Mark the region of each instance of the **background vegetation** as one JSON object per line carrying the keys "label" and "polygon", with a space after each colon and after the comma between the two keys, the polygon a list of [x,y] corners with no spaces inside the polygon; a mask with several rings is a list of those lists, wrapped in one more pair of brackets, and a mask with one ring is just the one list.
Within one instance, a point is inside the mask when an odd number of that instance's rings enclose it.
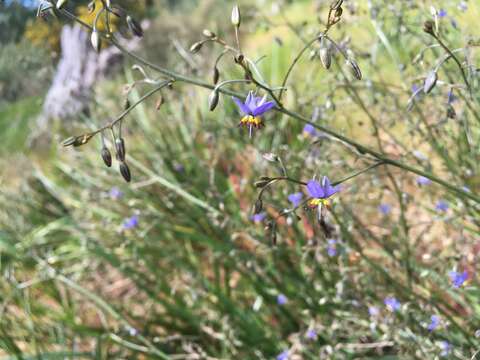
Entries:
{"label": "background vegetation", "polygon": [[[63,19],[37,25],[34,9],[1,4],[0,40],[0,185],[0,266],[0,346],[4,359],[126,359],[365,359],[474,359],[480,347],[480,320],[478,276],[479,204],[398,168],[380,166],[345,183],[327,217],[329,237],[311,210],[280,220],[276,247],[265,230],[266,221],[252,221],[252,206],[259,191],[252,185],[259,177],[281,175],[279,165],[264,158],[267,153],[279,155],[292,178],[307,180],[317,174],[340,180],[371,164],[370,158],[320,132],[306,133],[302,124],[277,113],[266,116],[266,127],[251,138],[237,126],[240,116],[229,97],[222,97],[216,112],[208,111],[208,91],[179,83],[162,92],[163,105],[157,110],[158,96],[136,107],[124,124],[133,183],[124,183],[115,167],[106,168],[101,161],[99,139],[77,149],[60,147],[61,139],[93,129],[122,111],[124,86],[140,77],[127,58],[118,74],[97,84],[90,116],[81,115],[73,122],[51,122],[47,134],[38,135],[35,121],[58,58],[56,42]],[[338,53],[330,71],[324,70],[316,53],[303,56],[291,76],[284,105],[312,118],[312,122],[332,129],[476,194],[479,187],[479,96],[477,79],[480,5],[473,1],[345,1],[343,20],[330,34],[355,55],[365,79],[352,82]],[[221,49],[208,45],[196,56],[183,53],[207,28],[234,42],[229,19],[232,1],[154,2],[134,11],[152,22],[144,38],[143,56],[174,70],[211,81],[212,65]],[[252,59],[262,58],[259,67],[268,82],[278,86],[304,42],[323,30],[328,1],[239,1],[243,13],[242,46]],[[432,18],[431,5],[435,7],[442,39],[466,59],[472,94],[464,91],[460,71],[451,60],[441,67],[438,84],[431,94],[419,94],[411,111],[406,110],[409,98],[444,53],[422,29],[424,21]],[[302,190],[287,183],[269,189],[264,196],[266,220],[291,207],[287,195]],[[233,62],[225,57],[220,64],[221,80],[242,76]],[[129,100],[136,101],[150,88],[136,85]],[[86,1],[69,5],[81,15]],[[246,93],[249,87],[234,85],[233,89]]]}

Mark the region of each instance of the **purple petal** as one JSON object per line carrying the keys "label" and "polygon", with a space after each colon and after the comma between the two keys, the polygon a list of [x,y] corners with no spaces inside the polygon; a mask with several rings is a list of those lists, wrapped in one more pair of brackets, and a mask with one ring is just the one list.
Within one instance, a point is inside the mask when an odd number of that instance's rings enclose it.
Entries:
{"label": "purple petal", "polygon": [[324,191],[322,187],[318,182],[314,180],[310,180],[307,184],[307,189],[310,196],[314,198],[323,198],[324,196]]}
{"label": "purple petal", "polygon": [[232,97],[233,100],[241,111],[246,115],[248,115],[250,114],[250,110],[242,101],[235,97]]}
{"label": "purple petal", "polygon": [[275,107],[275,102],[271,101],[269,102],[267,102],[254,109],[253,108],[252,115],[255,116],[259,116],[270,110]]}
{"label": "purple petal", "polygon": [[340,185],[336,185],[338,186],[329,186],[324,188],[324,197],[327,198],[328,198],[340,191]]}
{"label": "purple petal", "polygon": [[297,207],[301,202],[303,195],[303,193],[299,192],[297,193],[293,193],[288,196],[288,200],[293,204],[293,206]]}

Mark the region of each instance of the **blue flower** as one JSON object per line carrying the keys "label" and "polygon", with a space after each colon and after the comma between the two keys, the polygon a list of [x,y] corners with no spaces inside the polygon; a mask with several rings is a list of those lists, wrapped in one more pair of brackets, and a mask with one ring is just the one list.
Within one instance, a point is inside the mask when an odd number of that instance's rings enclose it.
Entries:
{"label": "blue flower", "polygon": [[139,219],[137,215],[134,215],[130,217],[125,219],[123,223],[123,228],[124,230],[128,230],[136,228],[139,224]]}
{"label": "blue flower", "polygon": [[317,332],[315,330],[311,329],[309,330],[308,330],[306,334],[306,338],[312,340],[316,340],[317,338]]}
{"label": "blue flower", "polygon": [[324,205],[328,207],[330,203],[328,199],[335,194],[340,191],[340,185],[332,186],[330,180],[325,175],[322,179],[321,183],[315,180],[308,181],[307,186],[307,190],[311,198],[308,203],[309,206],[313,208],[318,207],[321,205]]}
{"label": "blue flower", "polygon": [[277,304],[280,305],[284,305],[288,302],[288,298],[283,294],[279,294],[277,297]]}
{"label": "blue flower", "polygon": [[416,180],[418,185],[427,185],[431,184],[431,180],[423,176],[418,176]]}
{"label": "blue flower", "polygon": [[109,197],[110,195],[111,199],[117,200],[121,198],[123,196],[123,192],[117,187],[112,187],[109,192]]}
{"label": "blue flower", "polygon": [[443,18],[447,16],[447,11],[444,9],[440,9],[438,13],[438,16],[441,18]]}
{"label": "blue flower", "polygon": [[451,88],[448,93],[447,101],[449,105],[450,104],[451,104],[457,100],[457,99],[453,93],[453,91]]}
{"label": "blue flower", "polygon": [[437,315],[432,315],[431,317],[431,321],[427,328],[430,332],[436,329],[440,324],[441,318]]}
{"label": "blue flower", "polygon": [[444,200],[439,200],[436,204],[435,209],[438,211],[447,212],[449,208],[449,204]]}
{"label": "blue flower", "polygon": [[261,117],[262,115],[275,107],[275,102],[271,101],[267,102],[266,100],[266,96],[262,97],[258,97],[254,95],[253,91],[250,91],[244,103],[239,98],[233,97],[233,101],[235,102],[239,109],[245,116],[240,120],[239,126],[248,127],[250,136],[251,138],[253,127],[258,129],[264,127],[263,121]]}
{"label": "blue flower", "polygon": [[266,213],[264,212],[260,213],[258,213],[251,216],[250,218],[254,223],[258,223],[262,222],[265,218],[266,217]]}
{"label": "blue flower", "polygon": [[336,240],[330,239],[332,240],[328,240],[328,244],[327,251],[328,256],[333,257],[337,255],[336,242],[337,244]]}
{"label": "blue flower", "polygon": [[378,307],[372,306],[371,305],[368,309],[368,312],[371,317],[374,317],[378,315],[379,314],[379,310]]}
{"label": "blue flower", "polygon": [[461,273],[456,271],[453,271],[449,272],[449,276],[451,281],[454,288],[458,288],[462,286],[468,279],[468,273],[466,270]]}
{"label": "blue flower", "polygon": [[288,350],[284,350],[283,352],[278,355],[277,354],[276,360],[288,360],[289,355],[289,351]]}
{"label": "blue flower", "polygon": [[315,127],[311,124],[306,124],[303,129],[303,134],[305,137],[309,137],[309,136],[313,137],[317,136],[317,131]]}
{"label": "blue flower", "polygon": [[299,192],[295,193],[293,193],[289,195],[288,194],[288,199],[292,204],[294,207],[298,207],[301,203],[301,201],[303,197],[303,193]]}
{"label": "blue flower", "polygon": [[384,215],[388,215],[390,213],[391,209],[391,205],[385,203],[381,203],[378,208],[380,212]]}
{"label": "blue flower", "polygon": [[392,297],[388,297],[384,299],[384,303],[388,309],[389,311],[394,312],[399,310],[401,305],[399,301],[396,298]]}
{"label": "blue flower", "polygon": [[452,348],[451,344],[447,341],[442,341],[440,344],[441,351],[440,355],[443,357],[448,356],[450,353],[452,349]]}

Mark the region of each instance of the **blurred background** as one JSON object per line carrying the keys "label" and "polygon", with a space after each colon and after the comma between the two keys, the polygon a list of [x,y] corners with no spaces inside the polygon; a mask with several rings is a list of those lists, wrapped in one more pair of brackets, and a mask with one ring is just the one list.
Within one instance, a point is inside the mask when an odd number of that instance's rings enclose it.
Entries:
{"label": "blurred background", "polygon": [[[252,137],[237,125],[241,117],[229,96],[222,96],[214,113],[208,110],[209,90],[178,82],[134,108],[122,124],[133,181],[124,183],[115,161],[110,169],[102,163],[100,136],[80,148],[62,147],[62,139],[98,129],[122,113],[127,96],[132,104],[153,87],[142,78],[157,79],[160,75],[151,69],[134,69],[136,62],[104,42],[98,55],[90,46],[90,34],[65,17],[37,13],[40,1],[2,0],[0,10],[0,359],[438,359],[475,359],[480,346],[480,290],[478,286],[479,206],[472,200],[452,193],[426,179],[396,168],[381,166],[345,182],[321,225],[314,211],[302,210],[278,220],[275,245],[269,221],[294,205],[288,196],[305,190],[291,183],[278,183],[264,192],[262,214],[252,215],[259,190],[253,184],[262,176],[280,176],[286,168],[290,177],[304,181],[325,174],[335,182],[371,165],[373,160],[350,146],[275,111],[265,115],[265,127]],[[338,51],[329,70],[322,68],[318,42],[303,54],[288,80],[283,105],[322,125],[403,162],[432,173],[461,189],[477,194],[480,184],[478,57],[480,4],[476,1],[345,0],[342,19],[328,34],[359,63],[364,79],[353,82]],[[213,31],[231,45],[236,41],[230,18],[233,0],[111,0],[142,24],[143,38],[132,37],[125,23],[113,17],[111,24],[125,48],[160,66],[211,83],[214,65],[223,48],[207,42],[196,55],[189,52],[190,45],[204,38],[203,29]],[[280,86],[289,66],[306,42],[324,29],[330,1],[240,0],[242,51],[255,61],[267,84]],[[471,95],[463,89],[462,73],[453,61],[440,62],[446,52],[422,29],[424,21],[434,19],[442,39],[460,58],[472,86]],[[65,8],[87,24],[92,24],[102,1],[91,14],[86,1],[67,0]],[[244,76],[229,54],[217,61],[221,81]],[[437,66],[439,79],[431,94],[421,92],[426,74]],[[251,86],[235,83],[227,88],[246,94]]]}

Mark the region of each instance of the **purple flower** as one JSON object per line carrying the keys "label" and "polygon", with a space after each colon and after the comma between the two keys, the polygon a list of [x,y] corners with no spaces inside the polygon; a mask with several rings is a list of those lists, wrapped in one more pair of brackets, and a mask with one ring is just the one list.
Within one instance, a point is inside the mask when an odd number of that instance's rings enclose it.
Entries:
{"label": "purple flower", "polygon": [[264,212],[260,213],[258,213],[251,216],[250,218],[253,222],[258,223],[262,222],[265,218],[266,217],[266,213]]}
{"label": "purple flower", "polygon": [[307,337],[305,338],[312,340],[316,340],[317,338],[317,332],[315,330],[311,329],[307,331],[305,336]]}
{"label": "purple flower", "polygon": [[391,209],[391,205],[385,203],[381,203],[378,208],[380,212],[384,215],[388,215],[390,213]]}
{"label": "purple flower", "polygon": [[292,204],[294,207],[298,207],[301,203],[301,201],[303,197],[303,193],[299,192],[295,193],[293,193],[289,195],[288,194],[288,199]]}
{"label": "purple flower", "polygon": [[432,315],[431,317],[431,321],[427,328],[430,332],[436,329],[440,324],[440,322],[441,318],[437,315]]}
{"label": "purple flower", "polygon": [[471,192],[470,188],[466,186],[464,186],[463,185],[462,190],[466,192]]}
{"label": "purple flower", "polygon": [[261,116],[268,111],[275,107],[275,102],[271,101],[267,102],[266,99],[266,95],[263,97],[258,97],[254,95],[253,91],[250,91],[244,103],[239,99],[233,96],[233,101],[235,102],[239,109],[244,115],[239,124],[239,126],[249,127],[249,134],[251,138],[253,128],[262,128],[264,125]]}
{"label": "purple flower", "polygon": [[435,209],[438,211],[446,212],[449,208],[449,204],[444,200],[439,200],[436,204]]}
{"label": "purple flower", "polygon": [[392,297],[388,297],[384,299],[384,303],[388,309],[389,311],[394,312],[399,310],[401,305],[399,301],[396,298]]}
{"label": "purple flower", "polygon": [[328,240],[328,244],[327,251],[328,256],[333,257],[337,255],[336,242],[337,244],[336,240],[330,239],[332,240]]}
{"label": "purple flower", "polygon": [[468,10],[468,6],[466,2],[465,1],[461,1],[458,6],[459,10],[464,12]]}
{"label": "purple flower", "polygon": [[448,104],[451,104],[457,100],[457,99],[453,93],[453,91],[451,88],[448,93],[448,97],[447,100]]}
{"label": "purple flower", "polygon": [[418,176],[416,180],[418,185],[427,185],[431,184],[431,180],[423,176]]}
{"label": "purple flower", "polygon": [[452,348],[451,344],[447,341],[442,341],[440,344],[441,351],[440,355],[443,357],[448,356],[450,353],[452,349]]}
{"label": "purple flower", "polygon": [[308,181],[307,186],[307,190],[309,194],[312,199],[309,200],[309,206],[313,208],[318,207],[321,205],[329,206],[329,202],[328,199],[335,194],[340,191],[340,185],[332,186],[330,181],[327,176],[323,176],[321,183],[317,182],[316,180],[312,180]]}
{"label": "purple flower", "polygon": [[317,135],[317,131],[315,127],[311,124],[306,124],[303,129],[303,135],[307,137],[310,136],[314,137]]}
{"label": "purple flower", "polygon": [[449,272],[449,276],[451,281],[454,288],[458,288],[462,286],[468,279],[468,273],[466,270],[461,273],[456,271],[453,271]]}
{"label": "purple flower", "polygon": [[124,230],[128,230],[136,228],[139,224],[139,219],[137,215],[134,215],[130,217],[125,219],[123,223],[123,228]]}
{"label": "purple flower", "polygon": [[288,298],[283,294],[279,294],[277,297],[277,304],[280,305],[284,305],[288,302]]}
{"label": "purple flower", "polygon": [[112,187],[109,192],[109,195],[111,199],[116,200],[120,199],[123,195],[123,192],[117,187]]}
{"label": "purple flower", "polygon": [[444,9],[440,9],[438,13],[438,16],[441,18],[443,18],[447,16],[447,11]]}
{"label": "purple flower", "polygon": [[379,310],[378,307],[372,306],[371,305],[368,309],[368,312],[371,317],[374,317],[378,315],[379,314]]}
{"label": "purple flower", "polygon": [[276,360],[288,360],[289,355],[289,351],[288,350],[284,350],[283,352],[278,355],[277,354]]}

